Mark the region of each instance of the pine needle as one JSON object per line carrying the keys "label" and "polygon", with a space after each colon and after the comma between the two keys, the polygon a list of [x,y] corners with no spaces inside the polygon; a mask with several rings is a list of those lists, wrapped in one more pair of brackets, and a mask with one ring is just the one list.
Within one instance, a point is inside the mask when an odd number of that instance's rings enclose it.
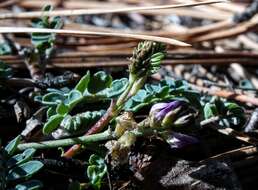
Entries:
{"label": "pine needle", "polygon": [[227,0],[207,0],[209,1],[200,2],[188,3],[173,5],[164,5],[152,6],[140,7],[136,7],[109,9],[87,9],[67,10],[55,10],[50,12],[34,11],[30,12],[12,13],[6,13],[0,14],[0,19],[18,19],[18,18],[22,19],[26,19],[37,18],[43,15],[43,14],[47,16],[65,16],[86,15],[94,15],[99,14],[116,13],[131,12],[135,12],[149,10],[155,10],[170,9],[174,8],[191,7],[203,5],[213,4],[218,3],[227,2]]}
{"label": "pine needle", "polygon": [[84,36],[100,36],[119,37],[133,38],[135,39],[146,40],[160,42],[172,45],[179,46],[191,46],[191,45],[181,41],[170,38],[162,37],[147,35],[136,34],[128,33],[123,32],[123,33],[102,32],[89,31],[85,30],[74,30],[54,29],[44,29],[40,28],[20,27],[0,27],[0,34],[3,33],[54,33],[62,35]]}

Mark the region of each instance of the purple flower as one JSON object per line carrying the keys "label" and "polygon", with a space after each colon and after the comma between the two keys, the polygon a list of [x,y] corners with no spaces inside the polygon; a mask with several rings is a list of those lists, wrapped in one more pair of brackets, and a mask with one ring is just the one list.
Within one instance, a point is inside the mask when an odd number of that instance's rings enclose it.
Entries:
{"label": "purple flower", "polygon": [[169,103],[158,103],[152,106],[151,111],[150,109],[150,113],[155,115],[155,119],[159,121],[161,121],[168,113],[182,105],[183,105],[183,103],[185,102],[181,101],[175,100],[177,101],[173,101]]}
{"label": "purple flower", "polygon": [[166,138],[167,143],[169,144],[172,149],[178,149],[186,147],[186,146],[199,143],[199,140],[196,138],[192,136],[187,135],[180,133],[173,132],[170,136]]}

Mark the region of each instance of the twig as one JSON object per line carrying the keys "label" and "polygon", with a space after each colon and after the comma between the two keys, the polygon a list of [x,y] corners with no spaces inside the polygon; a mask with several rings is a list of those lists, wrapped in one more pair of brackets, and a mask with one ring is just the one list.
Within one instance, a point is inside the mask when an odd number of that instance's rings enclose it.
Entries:
{"label": "twig", "polygon": [[208,126],[219,132],[225,135],[234,137],[235,138],[239,140],[253,145],[256,146],[258,145],[258,140],[255,138],[249,136],[241,132],[235,130],[231,128],[226,128],[220,129],[219,130],[217,126]]}
{"label": "twig", "polygon": [[238,40],[244,44],[247,48],[250,48],[254,50],[258,50],[258,43],[253,40],[252,40],[245,35],[240,35],[238,38]]}
{"label": "twig", "polygon": [[250,20],[246,22],[239,24],[232,28],[225,30],[219,31],[215,31],[211,33],[202,35],[202,36],[194,38],[193,41],[196,42],[206,41],[222,39],[236,36],[250,31],[256,28],[258,24],[258,15],[256,15]]}
{"label": "twig", "polygon": [[253,105],[258,106],[258,98],[251,97],[243,94],[239,94],[232,92],[224,90],[213,90],[209,88],[199,86],[192,84],[189,85],[193,88],[204,93],[210,94],[209,95],[222,97],[228,99],[233,99],[233,100],[245,103],[249,103]]}
{"label": "twig", "polygon": [[210,157],[204,160],[200,161],[200,163],[203,163],[209,160],[214,160],[230,158],[235,160],[237,159],[241,159],[241,157],[250,156],[254,154],[257,154],[258,152],[258,151],[257,147],[253,146],[247,146],[245,147],[244,147],[236,149],[226,152]]}
{"label": "twig", "polygon": [[257,92],[258,90],[258,89],[253,88],[249,88],[236,86],[230,86],[226,84],[220,84],[206,80],[203,80],[204,84],[206,84],[210,86],[216,86],[222,88],[229,88],[231,87],[235,89],[239,89],[245,91],[253,91]]}
{"label": "twig", "polygon": [[240,132],[228,127],[226,128],[219,128],[218,126],[210,125],[211,124],[219,120],[220,118],[220,116],[215,116],[208,119],[204,120],[200,123],[201,127],[205,127],[206,126],[215,130],[218,131],[218,132],[228,136],[231,136],[237,139],[256,146],[258,145],[258,140],[255,138],[249,136],[242,132]]}
{"label": "twig", "polygon": [[30,87],[34,87],[35,85],[34,81],[32,79],[26,78],[10,78],[8,79],[7,79],[4,81],[7,85],[16,86]]}

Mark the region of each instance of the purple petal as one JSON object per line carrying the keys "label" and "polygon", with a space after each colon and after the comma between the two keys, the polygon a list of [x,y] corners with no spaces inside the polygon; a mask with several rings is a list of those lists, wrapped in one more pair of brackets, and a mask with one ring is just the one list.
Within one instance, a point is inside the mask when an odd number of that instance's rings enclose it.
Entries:
{"label": "purple petal", "polygon": [[159,111],[155,116],[156,119],[159,120],[160,120],[165,117],[165,115],[171,111],[171,110],[175,109],[181,105],[182,105],[183,102],[181,101],[174,101],[169,103],[168,103],[166,107]]}
{"label": "purple petal", "polygon": [[151,108],[150,112],[157,111],[161,111],[159,110],[163,109],[168,106],[169,103],[158,103],[154,104]]}
{"label": "purple petal", "polygon": [[192,136],[186,135],[181,133],[177,133],[173,132],[171,136],[168,139],[167,137],[167,142],[169,143],[171,148],[174,149],[179,149],[189,145],[199,143],[199,140],[196,138]]}

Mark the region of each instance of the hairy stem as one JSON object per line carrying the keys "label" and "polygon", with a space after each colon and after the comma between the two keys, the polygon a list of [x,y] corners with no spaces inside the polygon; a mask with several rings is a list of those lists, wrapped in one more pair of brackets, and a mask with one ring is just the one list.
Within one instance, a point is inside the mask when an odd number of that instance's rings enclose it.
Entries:
{"label": "hairy stem", "polygon": [[117,107],[121,107],[128,99],[128,94],[129,94],[131,90],[134,85],[134,84],[136,81],[136,77],[135,77],[130,74],[129,79],[129,83],[126,89],[120,96],[117,101],[116,105]]}
{"label": "hairy stem", "polygon": [[[99,120],[85,135],[86,136],[94,134],[99,132],[105,128],[103,127],[106,127],[111,119],[114,117],[114,111],[115,103],[116,102],[112,101],[110,106],[106,113],[102,116]],[[63,157],[70,158],[74,156],[81,149],[81,145],[80,144],[76,144],[70,148],[64,153]]]}
{"label": "hairy stem", "polygon": [[114,136],[110,130],[105,130],[107,131],[98,134],[83,136],[79,137],[71,138],[57,140],[38,142],[26,143],[18,145],[18,150],[24,150],[28,148],[42,149],[55,148],[59,147],[70,146],[76,144],[88,144],[92,143],[106,140],[110,140],[114,138]]}

